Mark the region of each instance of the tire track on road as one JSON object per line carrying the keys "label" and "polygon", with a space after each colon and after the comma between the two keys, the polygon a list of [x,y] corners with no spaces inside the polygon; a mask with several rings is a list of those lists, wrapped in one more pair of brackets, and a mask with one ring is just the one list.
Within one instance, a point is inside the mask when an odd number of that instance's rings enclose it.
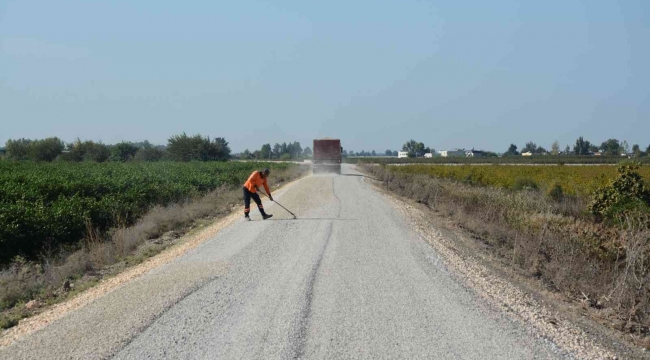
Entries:
{"label": "tire track on road", "polygon": [[307,341],[307,335],[311,322],[313,297],[315,285],[317,280],[320,267],[325,254],[332,237],[333,228],[334,222],[330,221],[327,228],[326,235],[326,239],[319,253],[318,258],[307,278],[307,284],[305,294],[305,304],[300,313],[300,322],[297,339],[298,343],[294,344],[293,359],[299,359],[304,358]]}
{"label": "tire track on road", "polygon": [[335,181],[336,177],[333,177],[332,180],[332,193],[338,204],[337,209],[337,214],[336,218],[339,219],[340,217],[342,207],[342,203],[340,199],[336,193],[336,188],[335,190],[336,183]]}

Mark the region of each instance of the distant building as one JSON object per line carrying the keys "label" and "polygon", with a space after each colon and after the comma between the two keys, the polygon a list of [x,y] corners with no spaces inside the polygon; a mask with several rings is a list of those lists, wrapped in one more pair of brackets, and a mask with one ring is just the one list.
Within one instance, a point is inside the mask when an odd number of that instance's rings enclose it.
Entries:
{"label": "distant building", "polygon": [[533,154],[533,153],[529,151],[530,152],[522,152],[521,155],[524,156],[532,156]]}
{"label": "distant building", "polygon": [[433,156],[433,154],[431,153],[425,153],[424,156],[426,158],[432,158]]}
{"label": "distant building", "polygon": [[404,151],[399,151],[398,154],[398,158],[408,158],[408,152]]}
{"label": "distant building", "polygon": [[472,149],[465,152],[466,157],[483,157],[487,156],[487,153],[484,151],[476,150]]}
{"label": "distant building", "polygon": [[443,150],[439,151],[440,156],[443,157],[462,157],[466,156],[466,153],[464,149],[456,149],[454,150]]}

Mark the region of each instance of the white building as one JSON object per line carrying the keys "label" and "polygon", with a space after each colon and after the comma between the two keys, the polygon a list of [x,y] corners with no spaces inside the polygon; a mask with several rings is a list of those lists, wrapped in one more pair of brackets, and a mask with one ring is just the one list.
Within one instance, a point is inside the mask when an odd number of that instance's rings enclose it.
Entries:
{"label": "white building", "polygon": [[471,150],[466,151],[466,156],[469,157],[482,157],[486,156],[486,151],[474,150],[473,149]]}
{"label": "white building", "polygon": [[432,158],[433,156],[433,154],[431,153],[425,153],[424,156],[426,158]]}
{"label": "white building", "polygon": [[404,151],[399,151],[398,154],[398,158],[407,158],[408,156],[408,152]]}
{"label": "white building", "polygon": [[440,156],[445,157],[465,157],[466,155],[466,153],[464,149],[457,149],[455,150],[443,150],[439,151]]}
{"label": "white building", "polygon": [[531,156],[534,154],[531,152],[524,152],[520,154],[523,156]]}

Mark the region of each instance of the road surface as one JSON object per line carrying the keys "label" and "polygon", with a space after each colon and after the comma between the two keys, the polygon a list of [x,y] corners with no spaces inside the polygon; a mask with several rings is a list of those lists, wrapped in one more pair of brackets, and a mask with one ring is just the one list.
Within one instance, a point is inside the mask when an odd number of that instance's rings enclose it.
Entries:
{"label": "road surface", "polygon": [[[272,220],[262,221],[254,208],[251,222],[239,221],[171,263],[156,269],[0,351],[0,359],[99,358],[132,359],[397,359],[535,359],[560,358],[564,355],[550,342],[532,336],[522,324],[512,321],[505,315],[485,305],[451,275],[431,247],[415,235],[386,199],[363,176],[309,176],[276,193],[276,199],[300,217],[294,220],[280,208],[266,201],[266,209],[275,215]],[[344,173],[353,173],[352,168],[346,165]]]}

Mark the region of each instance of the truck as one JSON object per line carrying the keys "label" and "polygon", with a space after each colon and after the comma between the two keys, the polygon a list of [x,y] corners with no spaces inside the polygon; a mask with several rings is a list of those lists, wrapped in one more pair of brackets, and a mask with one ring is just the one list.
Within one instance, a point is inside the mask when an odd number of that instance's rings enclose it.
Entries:
{"label": "truck", "polygon": [[325,139],[317,139],[313,140],[313,165],[312,169],[314,174],[322,172],[341,174],[342,153],[343,149],[341,145],[340,139],[323,138]]}

